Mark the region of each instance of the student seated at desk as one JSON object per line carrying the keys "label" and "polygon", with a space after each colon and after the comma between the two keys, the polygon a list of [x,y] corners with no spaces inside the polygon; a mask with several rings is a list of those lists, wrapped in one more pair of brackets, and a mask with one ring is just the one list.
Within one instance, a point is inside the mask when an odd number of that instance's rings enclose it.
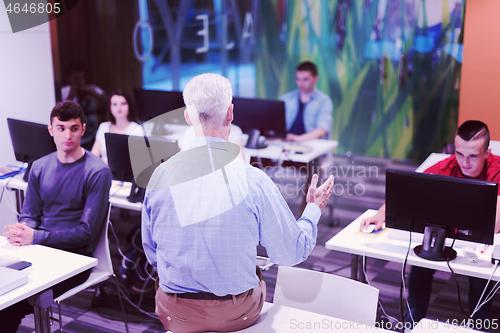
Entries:
{"label": "student seated at desk", "polygon": [[189,149],[182,151],[157,167],[150,180],[142,208],[142,243],[149,262],[159,270],[156,282],[156,312],[166,329],[176,332],[233,331],[247,327],[257,320],[265,300],[266,286],[256,262],[256,248],[259,242],[265,247],[272,262],[283,265],[294,265],[306,259],[315,246],[317,234],[317,223],[333,189],[333,176],[317,189],[318,176],[314,176],[307,194],[307,205],[302,216],[297,221],[274,183],[264,172],[247,164],[236,158],[237,152],[235,145],[227,142],[233,117],[232,92],[229,80],[217,74],[203,74],[194,78],[186,85],[183,95],[187,107],[186,118],[188,123],[194,126],[196,136],[192,140]]}
{"label": "student seated at desk", "polygon": [[[463,123],[457,130],[455,136],[455,154],[427,169],[425,173],[499,182],[500,178],[500,157],[492,154],[489,148],[490,136],[487,125],[479,121],[471,120]],[[434,270],[416,266],[412,266],[409,278],[409,294],[408,299],[414,321],[417,322],[426,316],[431,293]],[[486,285],[486,280],[473,277],[469,277],[469,313],[474,310]],[[375,230],[380,229],[385,221],[385,203],[373,217],[366,218],[361,221],[360,230],[364,229],[370,224],[376,224]],[[473,319],[489,319],[492,301],[485,304],[474,316]],[[495,230],[496,234],[500,232],[500,199],[498,197]]]}
{"label": "student seated at desk", "polygon": [[314,87],[319,79],[316,65],[311,62],[307,61],[299,64],[296,70],[296,83],[299,88],[281,96],[279,99],[285,102],[285,108],[287,135],[287,140],[299,142],[323,138],[328,139],[332,126],[333,105],[329,96]]}
{"label": "student seated at desk", "polygon": [[119,89],[111,93],[109,103],[107,114],[109,121],[101,123],[96,133],[96,138],[93,146],[91,152],[95,155],[102,158],[103,161],[107,164],[107,157],[105,139],[105,133],[113,133],[129,135],[139,126],[135,121],[137,117],[136,111],[128,95],[123,90]]}
{"label": "student seated at desk", "polygon": [[[83,111],[81,106],[71,101],[57,103],[51,113],[48,129],[55,142],[57,151],[43,157],[34,162],[29,176],[25,200],[18,224],[4,226],[9,230],[4,233],[10,243],[16,246],[40,244],[92,257],[97,236],[102,229],[107,218],[108,199],[112,176],[109,169],[102,160],[80,146],[80,142],[85,130]],[[34,311],[26,299],[0,311],[0,330],[7,333],[16,332],[23,317]],[[55,297],[86,281],[90,274],[90,269],[51,287]]]}

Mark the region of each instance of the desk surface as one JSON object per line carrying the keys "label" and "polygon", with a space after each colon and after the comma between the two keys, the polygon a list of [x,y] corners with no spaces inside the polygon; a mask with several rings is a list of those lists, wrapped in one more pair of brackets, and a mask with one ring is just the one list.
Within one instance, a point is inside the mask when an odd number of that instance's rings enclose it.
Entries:
{"label": "desk surface", "polygon": [[292,153],[282,153],[283,148],[281,145],[270,142],[268,143],[268,147],[263,149],[251,149],[245,148],[245,153],[253,157],[267,158],[272,159],[280,159],[287,160],[295,162],[308,163],[320,156],[330,152],[338,146],[338,141],[317,139],[313,140],[306,141],[300,144],[306,145],[312,147],[312,150],[307,153],[302,154]]}
{"label": "desk surface", "polygon": [[0,236],[0,252],[12,256],[20,257],[19,259],[31,262],[33,265],[25,270],[29,272],[29,282],[5,294],[0,296],[0,310],[29,297],[73,276],[97,265],[97,259],[81,255],[40,245],[33,245],[17,247],[10,244],[4,236]]}
{"label": "desk surface", "polygon": [[[324,154],[338,147],[338,141],[317,139],[304,142],[301,144],[313,147],[310,152],[303,154],[289,153],[283,155],[283,159],[297,162],[307,163]],[[273,144],[272,140],[267,141],[268,147],[264,149],[252,149],[244,148],[245,154],[255,157],[274,159],[279,159],[282,155],[282,146]],[[184,143],[182,141],[185,131],[191,126],[187,125],[168,124],[166,127],[169,133],[166,137],[177,140],[180,148]]]}
{"label": "desk surface", "polygon": [[14,177],[2,179],[0,179],[0,186],[3,187],[7,185],[7,187],[11,189],[15,189],[19,190],[26,191],[27,187],[27,182],[23,181],[24,172],[23,174],[19,174]]}
{"label": "desk surface", "polygon": [[[272,140],[268,141],[268,147],[264,149],[252,149],[244,148],[245,154],[253,157],[257,157],[273,159],[278,159],[283,156],[283,159],[295,162],[307,163],[324,154],[338,147],[338,141],[316,139],[301,143],[303,144],[312,147],[311,151],[304,154],[290,153],[282,155],[282,146],[273,144]],[[186,130],[191,126],[187,125],[173,124],[169,124],[165,126],[168,132],[166,137],[177,140],[181,148],[184,144],[182,141]]]}
{"label": "desk surface", "polygon": [[[388,238],[388,234],[391,230],[382,234],[377,237],[358,233],[360,222],[363,218],[374,215],[377,210],[368,210],[336,235],[329,240],[324,246],[328,249],[335,250],[343,252],[396,262],[403,263],[408,249],[408,241],[397,240]],[[490,276],[494,266],[491,262],[491,257],[492,247],[490,246],[483,254],[477,253],[479,260],[475,263],[469,262],[463,255],[461,249],[457,248],[457,258],[449,262],[453,269],[455,273],[470,276],[486,279]],[[449,272],[449,269],[446,262],[441,262],[426,260],[415,255],[413,248],[421,243],[412,242],[410,251],[407,263],[410,265],[424,267]],[[496,281],[500,280],[500,271],[498,268],[492,278]],[[500,234],[495,234],[495,244],[500,244]]]}
{"label": "desk surface", "polygon": [[353,322],[307,311],[269,303],[265,303],[258,320],[252,326],[237,332],[252,333],[264,333],[268,332],[279,333],[306,332],[327,332],[331,331],[354,332],[394,332],[359,323]]}

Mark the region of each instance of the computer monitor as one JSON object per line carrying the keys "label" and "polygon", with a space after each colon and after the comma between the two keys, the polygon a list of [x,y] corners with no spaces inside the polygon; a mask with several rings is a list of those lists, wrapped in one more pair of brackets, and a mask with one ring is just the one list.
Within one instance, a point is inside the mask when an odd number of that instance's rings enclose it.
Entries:
{"label": "computer monitor", "polygon": [[32,164],[35,160],[55,151],[57,150],[53,138],[48,131],[47,125],[8,118],[7,120],[16,160],[28,164],[23,178],[27,183]]}
{"label": "computer monitor", "polygon": [[424,233],[423,244],[418,246],[414,249],[417,255],[426,259],[438,261],[456,258],[456,251],[445,246],[445,237],[486,244],[493,244],[498,190],[498,183],[471,179],[396,170],[388,169],[386,173],[386,227],[416,232]]}
{"label": "computer monitor", "polygon": [[286,138],[286,134],[285,105],[283,101],[275,100],[253,99],[247,98],[233,97],[234,111],[234,116],[233,123],[241,128],[243,132],[249,135],[247,148],[257,148],[255,144],[259,135],[263,135],[267,138]]}
{"label": "computer monitor", "polygon": [[111,171],[114,180],[131,182],[132,186],[130,194],[127,199],[131,202],[142,202],[144,198],[145,189],[150,178],[156,167],[179,151],[177,140],[168,139],[163,137],[131,135],[132,136],[112,133],[105,133],[105,138],[108,161],[108,165]]}
{"label": "computer monitor", "polygon": [[141,122],[145,122],[168,112],[168,122],[174,124],[187,124],[184,117],[183,112],[177,112],[171,113],[169,112],[175,110],[186,107],[185,106],[182,92],[178,91],[163,91],[139,89],[135,88],[134,91],[134,96],[138,110],[139,119]]}

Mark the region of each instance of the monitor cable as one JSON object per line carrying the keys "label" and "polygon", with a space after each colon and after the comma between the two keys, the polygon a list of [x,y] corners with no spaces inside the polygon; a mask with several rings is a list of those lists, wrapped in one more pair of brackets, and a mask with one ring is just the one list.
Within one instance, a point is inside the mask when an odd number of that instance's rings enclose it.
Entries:
{"label": "monitor cable", "polygon": [[[458,279],[455,273],[451,267],[449,259],[449,254],[453,251],[448,251],[447,260],[447,265],[455,280],[457,288],[458,302],[461,310],[467,318],[471,318],[471,317],[464,309],[462,305],[461,299],[460,290]],[[453,239],[450,249],[452,249],[456,239]]]}
{"label": "monitor cable", "polygon": [[484,305],[493,298],[496,293],[500,290],[500,279],[495,285],[488,295],[487,296],[485,300],[480,306],[481,308]]}
{"label": "monitor cable", "polygon": [[111,197],[109,198],[113,197],[120,191],[124,184],[124,181],[121,181],[119,185],[117,185],[118,188],[112,193],[111,193],[109,197]]}
{"label": "monitor cable", "polygon": [[403,331],[405,327],[405,320],[403,302],[403,295],[404,293],[404,297],[407,307],[409,316],[411,321],[411,325],[413,326],[415,322],[412,313],[408,300],[406,289],[405,278],[406,267],[408,258],[411,249],[412,239],[412,235],[411,226],[410,224],[409,239],[407,251],[403,264],[401,274],[401,280],[402,282],[400,288],[400,307],[401,321],[403,325]]}
{"label": "monitor cable", "polygon": [[120,292],[127,302],[133,307],[143,314],[149,317],[154,319],[158,319],[158,317],[155,313],[151,313],[144,310],[139,307],[142,303],[144,297],[145,289],[149,281],[155,281],[156,279],[154,276],[156,269],[153,265],[150,273],[147,266],[150,266],[148,261],[145,262],[144,269],[146,273],[146,277],[141,276],[141,275],[137,269],[138,267],[136,262],[130,259],[125,255],[123,253],[120,247],[120,243],[111,221],[107,221],[109,222],[111,231],[117,243],[117,248],[120,255],[124,261],[131,263],[136,271],[138,277],[143,281],[142,288],[140,291],[140,297],[137,305],[130,299],[128,293],[125,286],[120,283],[119,282]]}
{"label": "monitor cable", "polygon": [[488,286],[491,281],[492,277],[496,270],[498,266],[499,262],[498,260],[495,260],[495,264],[492,272],[489,278],[488,279],[484,289],[473,312],[471,313],[469,323],[472,318],[481,308],[483,306],[491,299],[498,289],[500,289],[500,280],[497,282],[490,292],[486,297],[484,301],[481,301],[484,295],[487,290]]}
{"label": "monitor cable", "polygon": [[[366,272],[366,259],[365,248],[367,245],[366,240],[366,236],[364,239],[363,249],[362,264],[363,275],[364,274],[366,281],[368,285],[372,286],[370,281]],[[378,302],[378,303],[382,312],[386,317],[387,318],[391,319],[398,323],[399,321],[398,319],[392,316],[388,315],[384,308],[380,299],[379,297]],[[342,267],[334,271],[327,273],[332,273],[342,269],[351,265],[352,264],[348,264],[348,265]]]}
{"label": "monitor cable", "polygon": [[[5,190],[8,186],[11,180],[20,173],[23,169],[25,163],[21,163],[23,164],[18,168],[18,170],[13,173],[9,178],[3,187],[1,192],[0,195],[0,203],[2,202]],[[18,210],[14,208],[12,202],[10,202],[7,198],[6,200],[7,204],[14,214],[16,218],[16,222],[19,218],[20,212],[16,211]]]}
{"label": "monitor cable", "polygon": [[[122,251],[120,247],[120,245],[118,237],[116,234],[112,223],[109,220],[110,226],[110,228],[115,239],[117,243],[117,249],[120,255],[124,261],[131,264],[133,266],[129,267],[134,270],[136,270],[138,276],[140,280],[145,281],[153,277],[150,276],[144,277],[139,273],[137,263],[134,261],[128,258]],[[132,244],[134,244],[133,241]]]}

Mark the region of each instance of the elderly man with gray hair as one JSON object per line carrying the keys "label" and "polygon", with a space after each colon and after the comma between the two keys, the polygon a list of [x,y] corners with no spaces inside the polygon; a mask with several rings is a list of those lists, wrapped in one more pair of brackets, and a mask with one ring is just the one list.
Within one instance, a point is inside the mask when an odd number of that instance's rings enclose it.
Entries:
{"label": "elderly man with gray hair", "polygon": [[152,176],[147,189],[142,212],[142,242],[148,261],[158,269],[156,300],[156,311],[165,328],[173,332],[232,331],[248,327],[257,320],[265,300],[266,286],[259,268],[255,266],[258,243],[263,244],[272,262],[282,265],[295,265],[306,259],[315,246],[317,234],[317,225],[321,212],[328,201],[333,187],[333,176],[317,189],[318,176],[314,174],[307,196],[307,205],[301,217],[297,221],[276,186],[264,172],[245,163],[237,157],[239,153],[238,145],[227,142],[233,118],[232,91],[230,83],[226,78],[216,74],[204,74],[191,79],[183,93],[186,106],[185,116],[188,123],[194,126],[196,137],[190,142],[190,148],[175,155],[156,169]]}

